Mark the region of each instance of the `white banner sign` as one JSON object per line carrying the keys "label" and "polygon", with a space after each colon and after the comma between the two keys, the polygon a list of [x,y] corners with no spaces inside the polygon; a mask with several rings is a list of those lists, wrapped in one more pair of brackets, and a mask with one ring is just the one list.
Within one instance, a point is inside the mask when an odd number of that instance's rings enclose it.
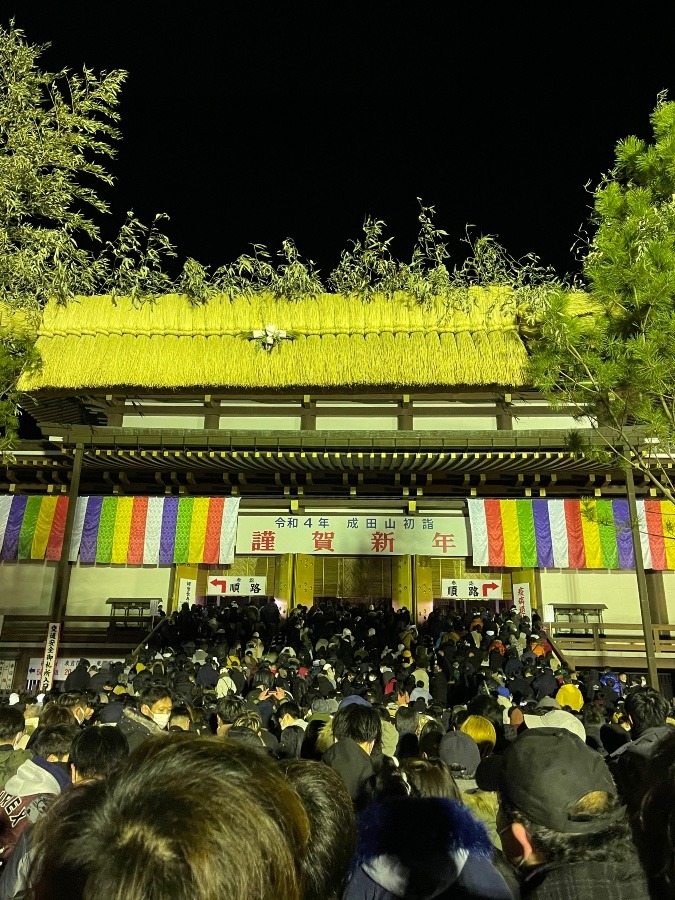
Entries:
{"label": "white banner sign", "polygon": [[266,577],[232,576],[212,576],[207,583],[207,595],[246,596],[262,596],[266,595]]}
{"label": "white banner sign", "polygon": [[480,600],[502,599],[502,585],[500,580],[494,579],[449,579],[443,578],[441,582],[442,598],[457,599]]}
{"label": "white banner sign", "polygon": [[530,584],[526,582],[524,583],[513,583],[513,590],[514,605],[517,607],[517,611],[520,616],[526,616],[531,620],[531,605]]}
{"label": "white banner sign", "polygon": [[47,639],[40,680],[40,689],[44,692],[49,691],[52,687],[55,675],[55,671],[60,633],[60,623],[49,623],[48,630]]}
{"label": "white banner sign", "polygon": [[196,601],[197,585],[197,581],[194,579],[179,578],[178,600],[179,606],[186,602],[191,607]]}
{"label": "white banner sign", "polygon": [[[76,667],[81,657],[75,658],[57,658],[54,668],[54,680],[59,681],[64,681],[67,677]],[[43,660],[37,657],[29,659],[29,666],[27,676],[27,681],[42,681]],[[100,658],[86,657],[89,661],[91,665],[100,668],[113,662],[125,662],[121,657],[111,658]]]}
{"label": "white banner sign", "polygon": [[462,516],[419,516],[355,515],[305,515],[298,516],[239,516],[236,551],[241,555],[295,553],[329,555],[415,555],[459,557],[468,555],[468,537],[467,520]]}
{"label": "white banner sign", "polygon": [[0,660],[0,690],[7,691],[12,691],[16,663],[15,660]]}

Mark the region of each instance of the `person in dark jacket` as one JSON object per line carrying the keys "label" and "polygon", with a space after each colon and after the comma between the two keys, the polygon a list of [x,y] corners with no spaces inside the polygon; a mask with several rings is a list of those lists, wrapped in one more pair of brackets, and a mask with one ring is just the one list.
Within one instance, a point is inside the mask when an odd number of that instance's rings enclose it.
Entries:
{"label": "person in dark jacket", "polygon": [[89,687],[91,679],[89,672],[90,662],[85,659],[80,659],[74,670],[66,677],[63,688],[64,692],[72,692],[85,690]]}
{"label": "person in dark jacket", "polygon": [[651,688],[634,690],[625,700],[625,711],[631,724],[632,740],[622,745],[610,755],[608,762],[621,796],[631,814],[638,812],[645,790],[645,786],[651,761],[663,741],[675,732],[666,722],[669,711],[669,703],[659,692]]}
{"label": "person in dark jacket", "polygon": [[160,685],[151,685],[142,691],[138,699],[139,706],[138,711],[126,706],[119,722],[118,726],[128,741],[130,752],[134,750],[149,737],[166,730],[173,705],[173,701],[167,688]]}
{"label": "person in dark jacket", "polygon": [[598,900],[649,900],[647,884],[633,843],[629,821],[608,768],[601,756],[573,734],[560,728],[541,728],[522,732],[501,757],[490,757],[482,762],[477,771],[478,787],[499,792],[497,828],[505,855],[520,870],[522,900],[570,900],[581,896]]}
{"label": "person in dark jacket", "polygon": [[335,742],[322,756],[323,761],[338,772],[343,778],[353,801],[358,800],[365,784],[375,772],[371,757],[374,747],[381,742],[381,720],[376,710],[367,702],[350,698],[354,701],[342,706],[335,715],[332,725]]}

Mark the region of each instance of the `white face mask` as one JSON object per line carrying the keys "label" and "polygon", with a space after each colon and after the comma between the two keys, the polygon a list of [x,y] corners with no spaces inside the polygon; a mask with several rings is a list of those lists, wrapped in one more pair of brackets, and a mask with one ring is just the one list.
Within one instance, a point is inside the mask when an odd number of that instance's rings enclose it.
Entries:
{"label": "white face mask", "polygon": [[153,713],[153,720],[160,728],[164,729],[168,724],[170,717],[171,713]]}

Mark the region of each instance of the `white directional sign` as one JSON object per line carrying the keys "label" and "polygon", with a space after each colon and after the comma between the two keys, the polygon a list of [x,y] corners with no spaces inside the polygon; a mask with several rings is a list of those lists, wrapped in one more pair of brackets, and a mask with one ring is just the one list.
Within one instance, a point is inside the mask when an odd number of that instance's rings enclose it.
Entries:
{"label": "white directional sign", "polygon": [[443,578],[441,582],[442,597],[449,599],[474,600],[485,600],[502,599],[502,584],[500,579],[447,579]]}
{"label": "white directional sign", "polygon": [[239,596],[266,596],[266,577],[234,576],[214,576],[209,579],[207,583],[207,595],[226,595],[234,597]]}

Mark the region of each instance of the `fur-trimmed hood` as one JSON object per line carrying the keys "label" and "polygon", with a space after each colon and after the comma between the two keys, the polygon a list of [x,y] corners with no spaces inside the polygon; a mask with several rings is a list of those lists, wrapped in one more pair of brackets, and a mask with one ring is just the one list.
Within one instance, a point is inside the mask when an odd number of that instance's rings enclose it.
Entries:
{"label": "fur-trimmed hood", "polygon": [[372,802],[359,819],[359,837],[352,876],[344,900],[393,900],[397,898],[424,900],[435,898],[492,898],[496,900],[510,900],[511,894],[506,884],[491,862],[492,845],[485,829],[462,803],[439,798],[404,798]]}

